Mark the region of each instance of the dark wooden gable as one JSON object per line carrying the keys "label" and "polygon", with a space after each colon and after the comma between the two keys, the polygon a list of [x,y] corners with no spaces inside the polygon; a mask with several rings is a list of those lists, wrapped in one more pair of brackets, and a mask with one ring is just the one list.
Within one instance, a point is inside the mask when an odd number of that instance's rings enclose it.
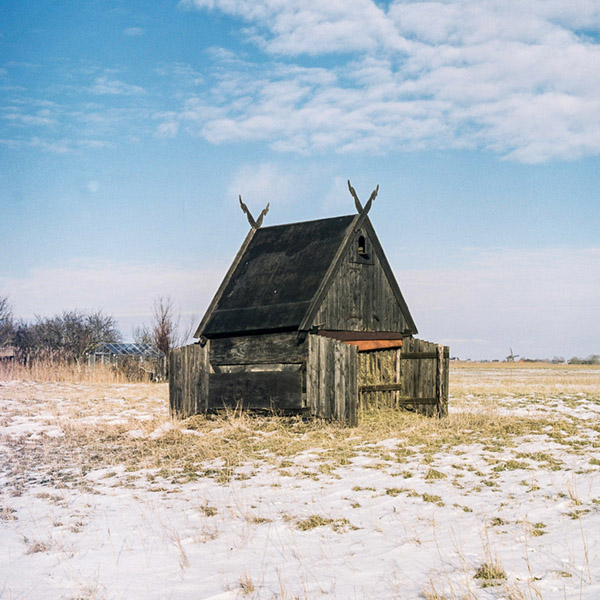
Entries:
{"label": "dark wooden gable", "polygon": [[394,332],[406,335],[417,334],[417,329],[375,232],[368,218],[360,223],[356,223],[348,238],[329,281],[324,282],[324,289],[303,322],[301,328],[306,329],[317,327],[322,330],[369,332]]}
{"label": "dark wooden gable", "polygon": [[215,337],[236,334],[265,331],[298,329],[311,305],[344,241],[354,220],[354,215],[285,225],[266,227],[251,231],[199,327],[196,336]]}
{"label": "dark wooden gable", "polygon": [[195,335],[211,338],[264,332],[321,329],[342,331],[393,332],[408,335],[418,332],[369,219],[364,215],[353,215],[327,219],[254,229],[250,231],[206,313]]}

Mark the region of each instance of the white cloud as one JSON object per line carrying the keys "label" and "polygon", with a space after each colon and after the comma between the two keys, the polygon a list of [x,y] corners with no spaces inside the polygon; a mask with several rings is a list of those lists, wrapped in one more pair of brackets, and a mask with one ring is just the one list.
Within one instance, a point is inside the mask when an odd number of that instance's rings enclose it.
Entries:
{"label": "white cloud", "polygon": [[8,121],[18,125],[31,126],[45,126],[54,125],[58,122],[51,116],[49,111],[39,111],[35,114],[26,114],[16,111],[10,111],[3,115],[3,118]]}
{"label": "white cloud", "polygon": [[143,29],[139,27],[129,27],[131,28],[126,28],[124,31],[125,35],[132,37],[138,37],[144,34],[144,29]]}
{"label": "white cloud", "polygon": [[190,85],[194,86],[201,85],[204,81],[204,76],[190,65],[185,63],[161,63],[155,70],[159,76],[173,79],[180,85],[186,86]]}
{"label": "white cloud", "polygon": [[106,76],[100,76],[95,78],[93,83],[89,89],[90,93],[100,95],[135,95],[144,94],[145,90],[139,86],[125,83],[119,80],[114,79],[110,79]]}
{"label": "white cloud", "polygon": [[298,175],[272,163],[263,163],[255,165],[244,165],[235,172],[227,189],[227,197],[236,198],[241,194],[244,201],[248,206],[252,214],[257,218],[267,201],[275,203],[280,206],[283,204],[293,202],[297,197],[298,190],[302,189],[302,178]]}
{"label": "white cloud", "polygon": [[[253,140],[269,142],[275,150],[300,152],[349,151],[384,151],[395,148],[485,148],[522,162],[568,159],[600,152],[600,46],[594,38],[580,34],[581,27],[597,34],[600,27],[600,3],[590,0],[578,3],[564,1],[470,0],[415,2],[394,1],[386,10],[370,0],[305,1],[189,0],[182,4],[205,10],[218,10],[247,22],[241,33],[271,56],[287,56],[286,63],[274,61],[254,65],[233,59],[230,52],[222,61],[216,52],[212,56],[221,69],[209,93],[188,100],[180,118],[193,121],[201,135],[213,143]],[[305,55],[312,55],[337,54],[332,66],[306,68],[289,64]]]}
{"label": "white cloud", "polygon": [[179,128],[179,121],[167,121],[162,123],[157,127],[156,132],[156,136],[162,138],[172,138],[176,136],[178,132]]}

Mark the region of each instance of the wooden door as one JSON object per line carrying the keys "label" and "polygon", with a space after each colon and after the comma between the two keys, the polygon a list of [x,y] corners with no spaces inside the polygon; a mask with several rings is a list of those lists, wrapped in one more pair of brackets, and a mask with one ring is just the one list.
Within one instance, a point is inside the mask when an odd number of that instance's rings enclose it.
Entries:
{"label": "wooden door", "polygon": [[308,335],[309,344],[307,370],[307,401],[313,416],[337,421],[350,426],[355,426],[357,422],[358,388],[357,351],[355,346],[348,345],[335,339],[317,335]]}
{"label": "wooden door", "polygon": [[431,416],[446,416],[448,409],[448,390],[449,348],[430,342],[413,338],[408,338],[403,341],[403,348],[395,350],[377,350],[359,354],[359,387],[361,403],[366,406],[372,405],[376,406],[391,405],[413,410]]}
{"label": "wooden door", "polygon": [[199,413],[206,412],[208,405],[209,350],[209,342],[204,346],[194,344],[172,350],[169,354],[169,393],[171,413],[180,418],[186,418]]}

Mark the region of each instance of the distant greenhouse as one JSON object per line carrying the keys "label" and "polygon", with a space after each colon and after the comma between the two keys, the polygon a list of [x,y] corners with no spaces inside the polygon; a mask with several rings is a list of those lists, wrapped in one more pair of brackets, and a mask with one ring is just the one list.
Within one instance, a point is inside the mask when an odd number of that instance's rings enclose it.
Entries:
{"label": "distant greenhouse", "polygon": [[88,355],[88,364],[92,367],[99,365],[107,365],[128,371],[131,375],[135,375],[137,370],[141,376],[144,372],[152,380],[161,380],[166,378],[166,358],[164,353],[154,346],[146,343],[121,343],[105,342],[98,345],[94,351]]}

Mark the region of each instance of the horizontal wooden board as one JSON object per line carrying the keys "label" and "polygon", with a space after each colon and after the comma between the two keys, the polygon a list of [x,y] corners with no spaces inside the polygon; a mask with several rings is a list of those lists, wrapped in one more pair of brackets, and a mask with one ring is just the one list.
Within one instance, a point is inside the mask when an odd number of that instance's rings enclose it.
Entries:
{"label": "horizontal wooden board", "polygon": [[297,332],[278,333],[238,336],[211,339],[209,360],[212,365],[225,365],[260,363],[301,363],[307,360],[309,346],[305,343],[298,344]]}
{"label": "horizontal wooden board", "polygon": [[302,409],[302,372],[281,371],[280,372],[211,373],[209,377],[209,409],[234,408],[274,410],[297,410]]}
{"label": "horizontal wooden board", "polygon": [[405,336],[400,332],[370,331],[347,331],[325,330],[319,330],[317,335],[333,338],[341,341],[362,340],[400,340]]}
{"label": "horizontal wooden board", "polygon": [[402,391],[404,385],[400,382],[401,383],[387,383],[377,384],[359,385],[359,392],[366,392],[389,391]]}
{"label": "horizontal wooden board", "polygon": [[[437,359],[437,352],[404,352],[400,355],[402,359]],[[449,351],[444,352],[444,358],[449,358]]]}
{"label": "horizontal wooden board", "polygon": [[230,373],[253,372],[277,372],[288,371],[297,372],[302,370],[305,368],[303,363],[255,363],[251,364],[221,365],[214,365],[214,373]]}
{"label": "horizontal wooden board", "polygon": [[420,398],[402,397],[402,396],[397,400],[398,404],[402,404],[425,405],[437,405],[437,398]]}

